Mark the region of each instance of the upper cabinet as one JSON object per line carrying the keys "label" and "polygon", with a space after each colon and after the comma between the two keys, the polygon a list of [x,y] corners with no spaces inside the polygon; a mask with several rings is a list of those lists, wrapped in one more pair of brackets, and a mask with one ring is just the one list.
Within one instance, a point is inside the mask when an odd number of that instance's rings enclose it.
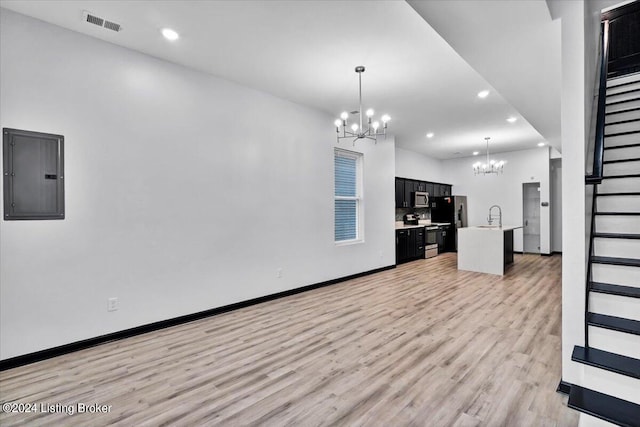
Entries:
{"label": "upper cabinet", "polygon": [[396,177],[395,180],[395,192],[396,208],[409,208],[413,207],[413,200],[412,193],[417,192],[427,192],[431,198],[432,197],[450,196],[452,192],[452,186],[448,184],[435,183]]}

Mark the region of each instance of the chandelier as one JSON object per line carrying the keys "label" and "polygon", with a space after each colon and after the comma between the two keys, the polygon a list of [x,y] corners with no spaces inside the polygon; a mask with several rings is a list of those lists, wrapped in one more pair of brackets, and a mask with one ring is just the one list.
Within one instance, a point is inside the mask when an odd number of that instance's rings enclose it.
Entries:
{"label": "chandelier", "polygon": [[477,162],[473,164],[473,168],[475,175],[479,175],[494,174],[503,173],[503,169],[506,162],[502,160],[498,161],[489,159],[489,143],[490,137],[485,137],[486,143],[486,163]]}
{"label": "chandelier", "polygon": [[[362,92],[361,78],[362,74],[365,70],[365,66],[357,66],[354,71],[358,73],[359,83],[359,110],[349,113],[345,111],[341,115],[334,123],[336,128],[338,143],[340,139],[349,138],[353,138],[353,143],[359,139],[370,139],[377,142],[377,136],[382,135],[386,136],[387,123],[390,121],[390,117],[386,114],[381,117],[382,127],[380,132],[380,122],[373,119],[374,109],[368,109],[365,114],[367,118],[366,129],[363,127]],[[359,115],[359,123],[353,123],[349,126],[348,119],[350,114]]]}

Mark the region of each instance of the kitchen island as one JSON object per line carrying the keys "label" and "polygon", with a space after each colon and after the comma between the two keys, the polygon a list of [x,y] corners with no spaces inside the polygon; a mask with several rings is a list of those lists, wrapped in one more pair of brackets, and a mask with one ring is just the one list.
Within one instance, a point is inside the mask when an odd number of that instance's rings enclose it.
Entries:
{"label": "kitchen island", "polygon": [[457,261],[459,270],[473,271],[478,272],[500,275],[504,275],[506,267],[514,261],[513,254],[513,230],[523,227],[521,226],[497,226],[488,225],[484,226],[477,226],[462,228],[458,229],[458,254]]}

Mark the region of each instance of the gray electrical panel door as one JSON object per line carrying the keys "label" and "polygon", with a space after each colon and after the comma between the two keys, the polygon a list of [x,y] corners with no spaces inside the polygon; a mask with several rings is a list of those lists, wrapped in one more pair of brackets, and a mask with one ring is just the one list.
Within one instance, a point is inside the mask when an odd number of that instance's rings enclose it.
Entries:
{"label": "gray electrical panel door", "polygon": [[65,214],[64,205],[64,136],[15,129],[3,128],[4,188],[4,220],[64,219]]}

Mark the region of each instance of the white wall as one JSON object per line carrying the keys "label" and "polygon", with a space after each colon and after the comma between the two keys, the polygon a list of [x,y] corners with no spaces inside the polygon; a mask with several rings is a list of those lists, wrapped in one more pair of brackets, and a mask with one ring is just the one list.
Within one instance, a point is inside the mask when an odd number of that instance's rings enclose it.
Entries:
{"label": "white wall", "polygon": [[563,251],[562,282],[563,291],[562,304],[562,380],[572,384],[580,384],[583,370],[579,364],[571,362],[571,355],[574,345],[584,345],[584,291],[586,275],[586,264],[585,211],[585,166],[586,118],[590,112],[586,106],[587,98],[593,92],[587,89],[590,82],[585,75],[585,64],[591,63],[592,53],[585,54],[585,49],[593,49],[593,39],[585,29],[585,3],[572,1],[554,2],[548,1],[554,19],[560,18],[561,22],[562,62],[562,109],[561,113],[562,131],[562,197],[563,201],[562,224],[562,247]]}
{"label": "white wall", "polygon": [[[394,264],[394,196],[395,154],[393,138],[375,145],[358,142],[355,148],[364,152],[365,202],[365,244],[336,247],[333,240],[333,118],[312,109],[26,17],[2,9],[0,30],[0,126],[65,135],[66,219],[62,221],[1,221],[0,358],[7,358],[132,327]],[[105,311],[108,297],[119,297],[120,309],[114,313]],[[283,268],[283,278],[276,279],[276,268]]]}
{"label": "white wall", "polygon": [[435,182],[450,183],[445,181],[442,169],[442,161],[411,151],[396,147],[395,152],[395,160],[396,176],[405,178],[428,181]]}
{"label": "white wall", "polygon": [[[469,221],[469,225],[475,225],[486,224],[490,206],[496,204],[501,207],[503,216],[503,225],[523,225],[523,194],[522,184],[530,182],[540,182],[541,190],[540,197],[541,202],[550,202],[549,155],[548,147],[521,151],[502,153],[491,153],[492,158],[506,160],[503,174],[499,175],[478,176],[474,174],[472,166],[479,158],[471,157],[442,161],[442,167],[446,174],[445,180],[453,184],[454,194],[459,195],[467,195]],[[550,253],[550,207],[540,207],[541,225],[541,253]],[[514,251],[523,251],[523,236],[522,229],[514,230]]]}
{"label": "white wall", "polygon": [[562,159],[551,159],[551,200],[550,204],[551,212],[551,250],[554,252],[562,252]]}

